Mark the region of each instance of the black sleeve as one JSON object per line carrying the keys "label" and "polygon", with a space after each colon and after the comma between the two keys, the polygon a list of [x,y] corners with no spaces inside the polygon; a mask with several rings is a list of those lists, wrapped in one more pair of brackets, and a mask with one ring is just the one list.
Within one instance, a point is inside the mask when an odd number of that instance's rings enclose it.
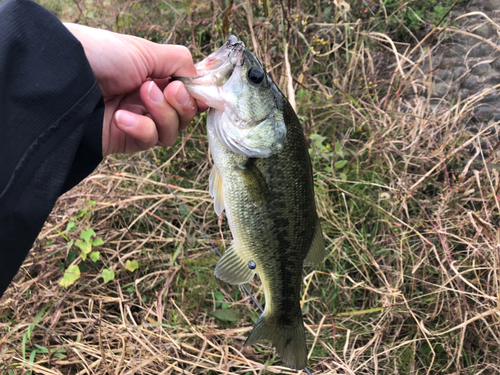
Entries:
{"label": "black sleeve", "polygon": [[6,0],[0,3],[0,298],[20,267],[59,196],[74,186],[95,169],[102,159],[102,125],[104,106],[101,92],[80,43],[53,14],[30,0]]}

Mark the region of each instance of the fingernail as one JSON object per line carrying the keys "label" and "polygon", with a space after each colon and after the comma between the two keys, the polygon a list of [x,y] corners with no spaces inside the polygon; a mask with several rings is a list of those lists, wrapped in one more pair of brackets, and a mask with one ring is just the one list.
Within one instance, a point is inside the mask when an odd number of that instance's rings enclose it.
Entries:
{"label": "fingernail", "polygon": [[155,81],[151,81],[151,82],[148,89],[148,95],[151,100],[156,103],[160,103],[163,101],[164,97],[163,93],[162,92],[159,88],[154,82]]}
{"label": "fingernail", "polygon": [[136,125],[137,121],[135,116],[130,113],[123,111],[118,111],[116,117],[117,115],[117,122],[121,125],[125,127],[132,127]]}
{"label": "fingernail", "polygon": [[190,96],[185,87],[181,84],[178,88],[175,95],[176,100],[179,104],[183,106],[187,104],[190,98]]}

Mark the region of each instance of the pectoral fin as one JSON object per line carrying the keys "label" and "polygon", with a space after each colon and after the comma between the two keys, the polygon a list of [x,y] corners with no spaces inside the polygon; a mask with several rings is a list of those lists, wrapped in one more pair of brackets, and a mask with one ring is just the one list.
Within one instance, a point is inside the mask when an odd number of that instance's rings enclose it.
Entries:
{"label": "pectoral fin", "polygon": [[247,261],[236,248],[234,244],[232,244],[219,261],[215,269],[215,275],[220,279],[232,285],[236,285],[249,282],[255,274],[255,270],[250,269]]}
{"label": "pectoral fin", "polygon": [[222,179],[220,174],[216,166],[214,165],[210,174],[209,179],[209,192],[211,196],[214,200],[214,206],[216,214],[219,216],[221,215],[225,207],[223,192],[223,188]]}
{"label": "pectoral fin", "polygon": [[321,226],[318,219],[315,226],[315,230],[312,243],[309,252],[304,261],[304,266],[315,266],[323,261],[325,256],[325,252],[324,241]]}

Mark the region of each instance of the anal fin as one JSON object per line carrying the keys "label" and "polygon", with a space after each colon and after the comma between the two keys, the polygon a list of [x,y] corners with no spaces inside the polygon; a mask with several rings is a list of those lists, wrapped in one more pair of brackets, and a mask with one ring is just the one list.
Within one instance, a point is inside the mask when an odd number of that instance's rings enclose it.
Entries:
{"label": "anal fin", "polygon": [[214,200],[214,208],[217,215],[220,216],[225,208],[225,204],[224,200],[222,179],[220,174],[216,166],[214,165],[210,174],[209,179],[209,192],[211,196]]}
{"label": "anal fin", "polygon": [[322,262],[325,256],[325,249],[323,236],[321,226],[318,218],[315,226],[315,230],[311,247],[304,261],[304,266],[312,267]]}
{"label": "anal fin", "polygon": [[233,243],[219,261],[215,269],[215,275],[220,279],[232,285],[236,285],[249,282],[255,276],[255,271],[249,268],[248,262],[239,252]]}

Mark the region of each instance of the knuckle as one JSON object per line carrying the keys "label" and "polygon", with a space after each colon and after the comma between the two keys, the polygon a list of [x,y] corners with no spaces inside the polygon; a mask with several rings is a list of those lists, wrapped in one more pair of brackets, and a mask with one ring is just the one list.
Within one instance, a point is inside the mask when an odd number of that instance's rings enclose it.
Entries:
{"label": "knuckle", "polygon": [[184,46],[177,46],[177,52],[181,58],[181,59],[185,60],[184,59],[192,60],[192,57],[190,52],[188,48]]}

